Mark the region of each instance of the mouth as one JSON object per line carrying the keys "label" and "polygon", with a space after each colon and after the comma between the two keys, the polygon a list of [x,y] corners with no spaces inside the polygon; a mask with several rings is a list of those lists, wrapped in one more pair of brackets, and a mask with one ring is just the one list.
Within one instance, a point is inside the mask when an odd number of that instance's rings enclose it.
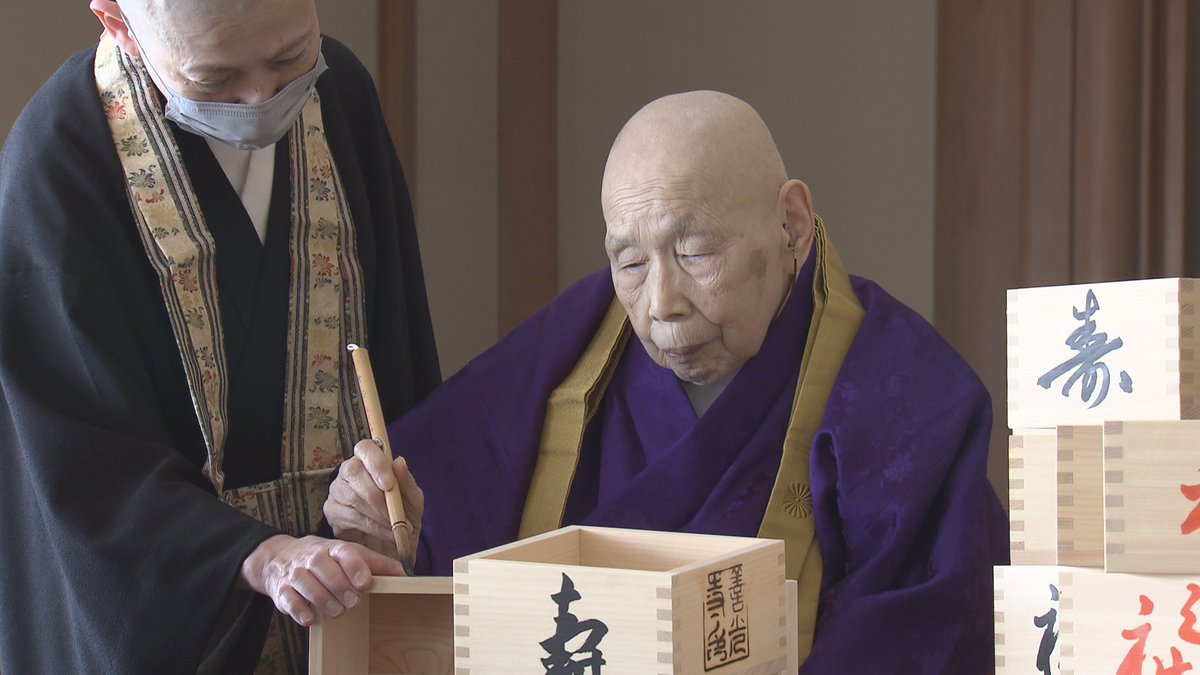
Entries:
{"label": "mouth", "polygon": [[687,346],[661,349],[662,353],[673,360],[679,361],[686,360],[700,351],[705,346],[701,344]]}

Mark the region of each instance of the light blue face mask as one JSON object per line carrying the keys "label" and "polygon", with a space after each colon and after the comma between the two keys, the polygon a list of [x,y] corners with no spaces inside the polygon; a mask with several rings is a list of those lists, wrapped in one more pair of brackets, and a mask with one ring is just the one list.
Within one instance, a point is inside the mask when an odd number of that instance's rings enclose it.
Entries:
{"label": "light blue face mask", "polygon": [[[294,80],[266,101],[255,104],[248,104],[196,101],[183,96],[169,87],[162,76],[157,75],[167,99],[165,115],[185,130],[239,149],[247,150],[262,149],[278,141],[291,127],[307,102],[318,78],[328,68],[320,48],[314,68]],[[142,58],[147,67],[157,72],[146,58]]]}
{"label": "light blue face mask", "polygon": [[314,68],[290,83],[265,102],[249,104],[196,101],[182,96],[165,85],[167,98],[165,116],[187,130],[197,134],[243,150],[264,148],[278,141],[291,127],[307,102],[318,78],[328,67],[320,51]]}

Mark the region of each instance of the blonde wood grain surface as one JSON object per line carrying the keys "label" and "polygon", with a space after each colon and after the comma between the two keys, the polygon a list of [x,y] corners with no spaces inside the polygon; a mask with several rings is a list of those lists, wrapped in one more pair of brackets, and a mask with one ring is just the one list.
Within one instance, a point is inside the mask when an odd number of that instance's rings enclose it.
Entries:
{"label": "blonde wood grain surface", "polygon": [[1200,574],[1200,528],[1200,521],[1191,531],[1185,532],[1190,517],[1200,504],[1200,498],[1188,499],[1185,486],[1200,486],[1200,419],[1156,422],[1134,421],[1105,423],[1104,428],[1105,517],[1106,571],[1151,574]]}
{"label": "blonde wood grain surface", "polygon": [[1058,563],[1057,475],[1058,471],[1056,430],[1052,428],[1017,430],[1010,438],[1009,462],[1010,540],[1010,556],[1013,565],[1054,565]]}
{"label": "blonde wood grain surface", "polygon": [[1104,563],[1103,452],[1103,427],[1099,425],[1060,426],[1057,430],[1058,477],[1057,481],[1058,565],[1102,568]]}
{"label": "blonde wood grain surface", "polygon": [[495,548],[455,560],[454,565],[455,572],[469,561],[478,558],[485,557],[497,560],[521,560],[551,564],[574,565],[580,564],[580,528],[563,528]]}
{"label": "blonde wood grain surface", "polygon": [[359,605],[337,618],[321,616],[310,628],[309,665],[310,675],[368,675],[369,637],[369,621],[371,598],[369,593],[363,596]]}
{"label": "blonde wood grain surface", "polygon": [[684,533],[646,531],[605,528],[586,528],[579,531],[580,564],[589,566],[656,571],[680,571],[687,566],[703,564],[714,557],[759,548],[771,548],[769,541],[753,538],[709,535],[701,537]]}
{"label": "blonde wood grain surface", "polygon": [[451,577],[376,577],[371,589],[363,596],[360,604],[337,619],[322,617],[310,630],[310,675],[451,675],[454,671],[453,648],[453,586]]}
{"label": "blonde wood grain surface", "polygon": [[[1106,573],[1100,570],[1064,569],[1060,574],[1061,589],[1060,662],[1062,675],[1083,675],[1116,673],[1123,660],[1139,645],[1145,657],[1140,669],[1131,672],[1185,672],[1177,668],[1167,671],[1157,668],[1156,658],[1167,668],[1189,662],[1200,667],[1200,646],[1194,642],[1198,638],[1187,614],[1197,610],[1192,606],[1193,588],[1200,594],[1200,576],[1146,575]],[[1172,649],[1178,650],[1179,660],[1175,660]]]}
{"label": "blonde wood grain surface", "polygon": [[[782,541],[599,528],[569,527],[456,560],[454,583],[456,669],[460,675],[541,672],[539,660],[549,654],[540,644],[557,633],[556,617],[564,610],[552,597],[563,591],[565,574],[578,595],[565,608],[577,621],[600,620],[608,629],[598,646],[609,671],[636,673],[706,673],[729,675],[746,671],[772,673],[785,671],[793,621],[789,622]],[[739,601],[748,624],[749,657],[705,670],[705,607],[712,608],[714,583],[721,589],[721,601],[732,603],[736,573]],[[575,637],[578,643],[589,634]]]}
{"label": "blonde wood grain surface", "polygon": [[373,593],[370,614],[369,673],[376,674],[451,675],[454,671],[453,608],[452,592],[441,594],[389,594]]}
{"label": "blonde wood grain surface", "polygon": [[796,673],[800,665],[798,645],[798,582],[790,579],[785,582],[787,597],[787,619],[788,623],[787,664],[786,673]]}
{"label": "blonde wood grain surface", "polygon": [[1197,357],[1200,352],[1200,314],[1197,310],[1200,305],[1200,289],[1194,279],[1180,279],[1179,288],[1179,299],[1180,311],[1178,316],[1179,346],[1180,359],[1179,370],[1181,409],[1181,418],[1192,419],[1200,418],[1200,361]]}

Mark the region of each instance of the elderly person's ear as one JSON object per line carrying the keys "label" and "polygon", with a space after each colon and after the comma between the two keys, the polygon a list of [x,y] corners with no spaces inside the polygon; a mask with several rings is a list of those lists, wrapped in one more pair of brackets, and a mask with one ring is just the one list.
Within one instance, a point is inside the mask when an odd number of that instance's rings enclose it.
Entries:
{"label": "elderly person's ear", "polygon": [[[782,186],[779,193],[780,206],[783,213],[783,228],[786,234],[788,246],[795,246],[796,257],[802,262],[806,259],[812,242],[814,227],[814,215],[809,188],[801,180],[791,179]],[[792,273],[789,260],[787,273]]]}
{"label": "elderly person's ear", "polygon": [[140,56],[140,50],[131,36],[123,14],[117,3],[110,0],[91,0],[89,6],[102,24],[106,33],[111,35],[121,49],[132,56]]}

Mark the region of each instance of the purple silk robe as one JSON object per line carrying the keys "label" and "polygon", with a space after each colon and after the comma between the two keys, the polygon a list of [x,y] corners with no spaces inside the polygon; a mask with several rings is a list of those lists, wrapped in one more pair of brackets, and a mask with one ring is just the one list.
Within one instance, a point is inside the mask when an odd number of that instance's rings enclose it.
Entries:
{"label": "purple silk robe", "polygon": [[[923,319],[868,280],[851,278],[866,315],[838,375],[810,453],[817,535],[824,567],[814,649],[799,671],[803,673],[992,673],[992,565],[1007,563],[1007,521],[985,474],[992,408],[986,390],[962,359]],[[699,421],[674,373],[653,363],[632,335],[595,418],[588,427],[563,523],[755,536],[777,473],[813,304],[811,255],[783,315],[771,328],[762,346]],[[460,371],[416,409],[390,427],[392,447],[404,454],[426,497],[418,571],[449,575],[454,558],[515,540],[531,477],[549,394],[564,379],[591,338],[614,295],[607,268],[581,280]]]}

